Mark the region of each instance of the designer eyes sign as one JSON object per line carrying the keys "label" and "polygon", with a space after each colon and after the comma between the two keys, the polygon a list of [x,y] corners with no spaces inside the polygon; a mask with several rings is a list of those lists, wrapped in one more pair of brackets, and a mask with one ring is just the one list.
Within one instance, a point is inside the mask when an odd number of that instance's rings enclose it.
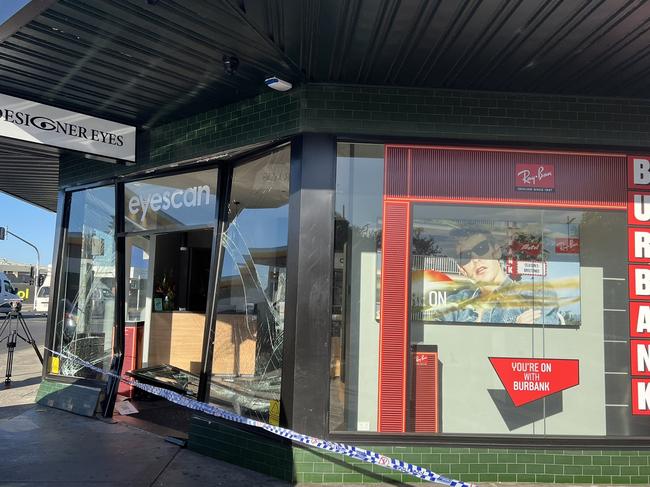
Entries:
{"label": "designer eyes sign", "polygon": [[103,156],[135,162],[135,148],[136,128],[106,120],[6,95],[0,94],[0,136]]}

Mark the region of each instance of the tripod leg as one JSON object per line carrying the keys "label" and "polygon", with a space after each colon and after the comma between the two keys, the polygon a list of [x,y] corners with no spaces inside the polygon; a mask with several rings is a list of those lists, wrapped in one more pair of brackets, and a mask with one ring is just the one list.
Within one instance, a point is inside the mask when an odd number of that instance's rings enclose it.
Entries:
{"label": "tripod leg", "polygon": [[16,339],[17,333],[15,329],[11,331],[10,335],[7,340],[7,362],[6,369],[5,386],[11,386],[11,379],[13,363],[13,356],[17,338]]}
{"label": "tripod leg", "polygon": [[3,336],[6,329],[11,322],[10,319],[10,313],[6,314],[4,319],[1,325],[0,326],[0,336]]}
{"label": "tripod leg", "polygon": [[33,336],[30,331],[24,319],[20,313],[18,319],[24,332],[26,336],[26,342],[31,344],[39,360],[43,365],[43,358]]}

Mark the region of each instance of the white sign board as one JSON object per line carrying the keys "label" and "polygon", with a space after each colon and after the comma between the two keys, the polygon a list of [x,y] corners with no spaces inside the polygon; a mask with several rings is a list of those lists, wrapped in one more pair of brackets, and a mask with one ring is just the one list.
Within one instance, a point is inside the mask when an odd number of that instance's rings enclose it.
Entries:
{"label": "white sign board", "polygon": [[135,161],[135,151],[136,129],[130,126],[10,96],[0,93],[0,136],[98,155],[122,160]]}

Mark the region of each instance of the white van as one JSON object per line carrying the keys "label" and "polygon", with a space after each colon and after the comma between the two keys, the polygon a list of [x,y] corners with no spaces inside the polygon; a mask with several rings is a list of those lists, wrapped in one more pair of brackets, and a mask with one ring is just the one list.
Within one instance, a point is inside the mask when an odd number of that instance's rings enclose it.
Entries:
{"label": "white van", "polygon": [[48,273],[43,282],[42,286],[38,290],[34,303],[34,313],[40,313],[47,314],[48,312],[50,289],[50,274]]}
{"label": "white van", "polygon": [[8,276],[4,273],[0,271],[0,313],[7,313],[11,308],[11,302],[18,302],[22,303],[22,299],[17,295],[18,290],[14,288]]}

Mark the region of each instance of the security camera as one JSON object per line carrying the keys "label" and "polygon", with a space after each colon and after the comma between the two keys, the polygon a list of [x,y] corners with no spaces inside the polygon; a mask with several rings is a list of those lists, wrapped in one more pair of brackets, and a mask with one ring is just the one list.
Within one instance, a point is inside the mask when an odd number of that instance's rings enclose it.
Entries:
{"label": "security camera", "polygon": [[237,57],[227,55],[223,55],[222,62],[223,60],[224,70],[227,75],[233,75],[236,71],[239,65],[239,61]]}

